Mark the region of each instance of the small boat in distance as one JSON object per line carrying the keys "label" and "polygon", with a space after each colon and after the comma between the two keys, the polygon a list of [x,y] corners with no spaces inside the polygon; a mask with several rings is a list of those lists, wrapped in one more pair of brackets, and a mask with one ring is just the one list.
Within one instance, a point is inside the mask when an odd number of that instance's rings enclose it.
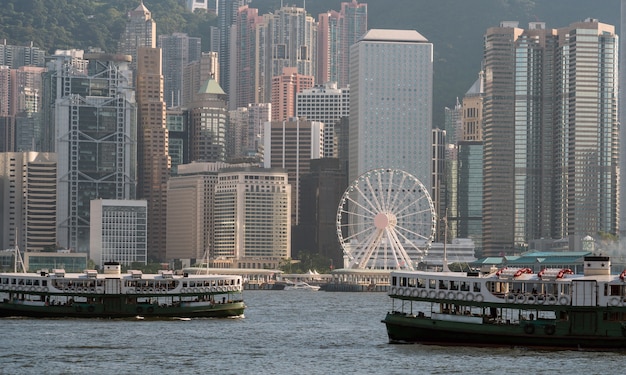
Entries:
{"label": "small boat in distance", "polygon": [[87,270],[83,273],[66,273],[61,268],[52,272],[26,273],[20,272],[0,273],[0,316],[107,318],[133,318],[139,320],[151,318],[170,318],[185,319],[199,317],[234,317],[243,316],[245,306],[242,293],[243,288],[241,275],[174,275],[172,271],[162,271],[157,274],[146,274],[134,270],[121,274],[121,265],[116,262],[109,262],[104,264],[104,273],[100,274],[95,270]]}
{"label": "small boat in distance", "polygon": [[303,281],[299,281],[294,283],[289,283],[285,285],[284,290],[300,290],[317,291],[321,288],[319,287],[321,286],[311,285]]}
{"label": "small boat in distance", "polygon": [[601,256],[586,256],[584,260],[584,274],[575,274],[569,269],[544,269],[536,274],[529,268],[505,268],[489,273],[469,272],[451,272],[395,271],[391,273],[391,287],[389,293],[392,305],[383,322],[386,326],[390,343],[428,343],[448,345],[474,345],[590,349],[626,349],[626,270],[618,275],[610,274],[611,264],[609,257]]}

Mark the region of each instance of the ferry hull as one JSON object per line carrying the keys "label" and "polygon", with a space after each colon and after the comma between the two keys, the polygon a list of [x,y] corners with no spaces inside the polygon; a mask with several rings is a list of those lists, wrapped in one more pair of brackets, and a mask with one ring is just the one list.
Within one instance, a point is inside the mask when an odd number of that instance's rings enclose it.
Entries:
{"label": "ferry hull", "polygon": [[129,318],[140,316],[147,318],[166,318],[170,317],[191,318],[222,318],[242,316],[246,305],[241,301],[212,305],[181,307],[169,306],[162,306],[151,304],[142,304],[124,305],[120,303],[114,304],[95,304],[81,303],[68,306],[35,306],[19,304],[5,303],[0,304],[0,317],[8,317],[12,316],[46,318]]}
{"label": "ferry hull", "polygon": [[575,335],[570,333],[569,327],[561,325],[543,324],[536,322],[527,325],[487,324],[475,324],[435,320],[425,317],[417,317],[400,313],[388,313],[382,322],[385,323],[390,343],[410,343],[456,345],[500,346],[575,349],[626,349],[626,331],[618,325],[602,333],[597,333],[593,335]]}

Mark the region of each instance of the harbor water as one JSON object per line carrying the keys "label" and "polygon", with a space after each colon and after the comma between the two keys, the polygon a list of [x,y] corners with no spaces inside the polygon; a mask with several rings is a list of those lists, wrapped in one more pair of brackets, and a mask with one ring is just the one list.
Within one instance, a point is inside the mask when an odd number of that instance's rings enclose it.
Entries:
{"label": "harbor water", "polygon": [[226,319],[158,320],[113,320],[0,318],[0,374],[298,374],[562,374],[598,374],[621,373],[626,362],[626,352],[547,351],[522,348],[500,348],[450,347],[419,345],[393,345],[388,343],[385,328],[381,321],[391,304],[385,293],[316,292],[303,291],[246,291],[244,295],[248,307],[244,318]]}

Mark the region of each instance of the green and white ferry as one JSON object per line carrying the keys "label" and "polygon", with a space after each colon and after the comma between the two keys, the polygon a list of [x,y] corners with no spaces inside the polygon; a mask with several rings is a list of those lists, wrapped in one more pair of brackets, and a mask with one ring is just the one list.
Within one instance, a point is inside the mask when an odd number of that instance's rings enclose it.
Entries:
{"label": "green and white ferry", "polygon": [[584,258],[584,274],[574,274],[570,269],[545,269],[535,274],[530,268],[504,268],[490,273],[468,272],[448,272],[396,271],[391,273],[390,287],[391,309],[383,320],[391,343],[430,343],[434,344],[593,349],[626,349],[626,270],[620,274],[611,274],[611,258],[603,256],[589,256]]}
{"label": "green and white ferry", "polygon": [[67,273],[60,268],[51,272],[27,273],[16,272],[10,273],[0,273],[0,316],[100,318],[155,318],[238,317],[243,316],[245,307],[242,294],[243,288],[241,275],[176,275],[171,271],[162,271],[157,274],[144,274],[140,271],[131,271],[122,274],[120,263],[110,262],[104,264],[104,273],[99,273],[95,270],[87,270],[83,273]]}

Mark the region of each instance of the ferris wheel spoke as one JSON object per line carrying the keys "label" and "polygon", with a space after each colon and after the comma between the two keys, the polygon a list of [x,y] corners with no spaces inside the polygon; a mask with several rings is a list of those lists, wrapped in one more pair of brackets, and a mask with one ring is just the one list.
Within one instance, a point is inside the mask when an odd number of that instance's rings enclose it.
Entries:
{"label": "ferris wheel spoke", "polygon": [[[410,229],[404,226],[398,225],[394,228],[400,233],[404,233],[409,234],[417,238],[429,241],[432,239],[432,233],[431,233],[427,236],[424,235],[419,233],[412,229]],[[408,239],[407,237],[403,235],[404,237]]]}
{"label": "ferris wheel spoke", "polygon": [[424,246],[420,246],[413,240],[404,235],[403,233],[398,231],[397,235],[403,239],[407,245],[409,245],[413,248],[417,249],[421,254],[425,255],[427,249],[430,245],[430,240],[431,242],[432,238],[426,238],[425,241]]}
{"label": "ferris wheel spoke", "polygon": [[[400,215],[400,211],[396,216],[399,222],[401,220],[406,220],[414,218],[418,218],[427,213],[431,215],[431,217],[434,213],[429,209],[422,209],[424,210],[409,212],[404,215]],[[404,212],[405,210],[401,211]]]}
{"label": "ferris wheel spoke", "polygon": [[372,256],[373,252],[377,249],[381,241],[383,230],[376,230],[370,237],[363,248],[363,256],[359,265],[359,268],[365,268],[365,267]]}
{"label": "ferris wheel spoke", "polygon": [[[390,230],[389,236],[393,238],[393,245],[394,243],[397,249],[394,254],[395,256],[399,255],[406,268],[413,270],[412,260],[406,250],[402,243],[398,237],[399,233],[394,230]],[[398,263],[400,266],[399,262]]]}
{"label": "ferris wheel spoke", "polygon": [[368,199],[359,188],[355,189],[361,194],[361,198],[370,206],[368,207],[367,207],[352,197],[346,197],[346,200],[350,202],[356,206],[355,208],[360,208],[374,216],[376,215],[376,211],[375,213],[376,208]]}
{"label": "ferris wheel spoke", "polygon": [[365,233],[372,231],[372,229],[370,228],[366,228],[361,231],[357,232],[346,237],[344,237],[344,242],[349,242],[350,240],[358,238],[360,236]]}
{"label": "ferris wheel spoke", "polygon": [[391,184],[390,191],[390,195],[392,190],[396,194],[393,194],[393,198],[390,198],[390,207],[394,208],[399,207],[400,207],[400,202],[398,202],[398,199],[405,200],[401,197],[403,190],[402,186],[403,187],[407,178],[407,175],[403,174],[401,179],[399,183],[396,185]]}
{"label": "ferris wheel spoke", "polygon": [[381,210],[375,204],[371,202],[370,198],[361,190],[359,186],[356,186],[355,189],[356,190],[361,194],[361,198],[368,204],[370,208],[363,207],[360,203],[356,203],[358,204],[365,209],[371,212],[373,211],[371,210],[377,211]]}
{"label": "ferris wheel spoke", "polygon": [[342,210],[341,209],[340,214],[345,214],[350,218],[362,218],[367,219],[371,221],[373,221],[373,219],[375,215],[374,213],[371,213],[371,215],[366,215],[359,212]]}
{"label": "ferris wheel spoke", "polygon": [[[400,199],[394,206],[400,208],[399,213],[403,211],[408,209],[413,206],[419,206],[419,201],[425,198],[423,197],[419,197],[407,203],[411,197],[415,197],[411,194],[404,194]],[[424,191],[422,184],[416,183],[414,185],[405,189],[405,190],[412,191],[416,189]]]}
{"label": "ferris wheel spoke", "polygon": [[[366,183],[368,188],[371,193],[371,198],[374,203],[376,208],[379,212],[384,210],[384,207],[378,199],[375,193],[376,189],[372,186],[371,181],[370,179],[366,179],[365,182]],[[378,191],[381,191],[380,180],[380,174],[377,174],[378,180]]]}

